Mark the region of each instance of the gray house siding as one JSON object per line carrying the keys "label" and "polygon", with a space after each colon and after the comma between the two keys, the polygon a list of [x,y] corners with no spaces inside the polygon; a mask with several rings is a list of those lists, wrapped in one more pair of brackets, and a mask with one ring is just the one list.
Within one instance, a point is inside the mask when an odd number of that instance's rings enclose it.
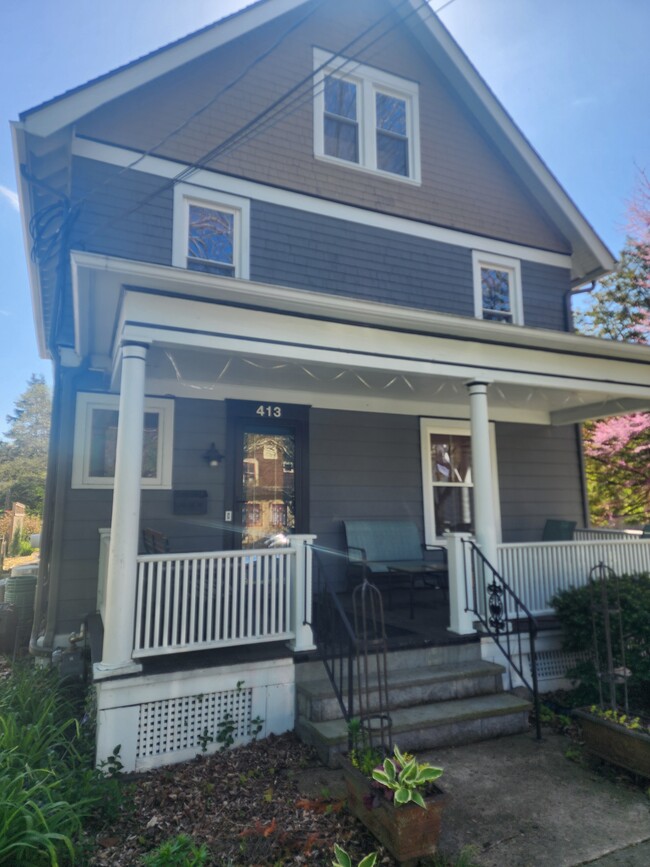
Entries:
{"label": "gray house siding", "polygon": [[[251,201],[250,258],[251,280],[402,306],[466,316],[474,316],[472,257],[469,249],[257,201]],[[76,158],[74,195],[83,200],[83,219],[75,229],[71,245],[93,252],[171,266],[173,195],[165,180],[134,171],[126,171],[93,161]],[[564,297],[569,285],[569,271],[561,268],[522,261],[522,277],[525,324],[564,331]]]}
{"label": "gray house siding", "polygon": [[[344,551],[343,519],[393,519],[414,520],[423,538],[423,509],[418,416],[313,409],[310,415],[310,529],[322,549]],[[581,522],[582,508],[580,474],[574,429],[500,423],[496,426],[502,520],[504,541],[539,540],[546,517],[563,517]],[[223,519],[225,467],[209,471],[201,457],[211,441],[225,445],[226,431],[225,403],[219,401],[179,399],[175,400],[173,489],[208,491],[208,515],[184,518],[173,514],[172,491],[142,490],[141,523],[166,533],[173,552],[217,550],[224,548]],[[96,584],[99,553],[99,528],[111,526],[112,490],[72,489],[68,480],[61,552],[61,585],[57,629],[58,633],[76,630],[84,616],[96,609]],[[336,580],[343,581],[345,563],[341,557],[323,557]]]}
{"label": "gray house siding", "polygon": [[581,472],[575,426],[556,427],[519,424],[498,424],[497,429],[497,445],[503,537],[504,542],[540,541],[546,518],[558,518],[576,521],[582,527],[584,517]]}
{"label": "gray house siding", "polygon": [[[419,84],[422,184],[409,184],[314,158],[314,111],[308,82],[270,124],[254,127],[251,134],[239,137],[235,147],[220,147],[260,113],[314,72],[313,45],[336,53],[390,10],[382,0],[327,0],[301,25],[302,10],[296,10],[226,45],[108,103],[78,121],[78,132],[91,138],[156,154],[188,164],[205,164],[205,154],[218,149],[208,164],[217,171],[343,202],[361,207],[560,252],[569,252],[569,246],[458,97],[449,82],[407,26],[390,27],[367,52],[356,43],[351,53],[358,60]],[[281,39],[281,47],[269,51]]]}

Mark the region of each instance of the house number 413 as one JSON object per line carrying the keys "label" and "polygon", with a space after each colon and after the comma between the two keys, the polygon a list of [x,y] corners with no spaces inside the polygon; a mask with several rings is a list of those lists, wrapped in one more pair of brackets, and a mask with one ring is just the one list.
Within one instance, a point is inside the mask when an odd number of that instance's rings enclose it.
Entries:
{"label": "house number 413", "polygon": [[256,410],[256,415],[263,417],[269,417],[280,418],[282,415],[282,409],[280,406],[264,405],[259,405]]}

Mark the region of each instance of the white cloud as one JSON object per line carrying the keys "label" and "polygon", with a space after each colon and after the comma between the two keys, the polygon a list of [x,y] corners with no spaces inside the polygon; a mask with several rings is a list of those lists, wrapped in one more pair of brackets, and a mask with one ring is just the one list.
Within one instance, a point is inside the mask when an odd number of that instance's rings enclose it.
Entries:
{"label": "white cloud", "polygon": [[15,211],[19,212],[19,202],[17,193],[10,189],[0,184],[0,194],[11,206]]}

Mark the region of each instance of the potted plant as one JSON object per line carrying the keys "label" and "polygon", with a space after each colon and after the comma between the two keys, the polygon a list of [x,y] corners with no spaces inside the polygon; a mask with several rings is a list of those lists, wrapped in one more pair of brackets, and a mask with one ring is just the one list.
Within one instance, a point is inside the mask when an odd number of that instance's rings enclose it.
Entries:
{"label": "potted plant", "polygon": [[574,710],[573,715],[579,720],[583,739],[588,752],[608,762],[645,778],[650,778],[650,727],[639,718],[611,709],[606,711],[595,704],[590,707]]}
{"label": "potted plant", "polygon": [[343,759],[343,769],[348,795],[348,808],[391,853],[401,865],[415,865],[422,858],[432,856],[436,851],[440,832],[441,814],[446,797],[436,783],[443,771],[426,763],[418,763],[414,757],[402,754],[396,745],[393,757],[386,757],[383,762],[372,769],[370,776],[347,759]]}

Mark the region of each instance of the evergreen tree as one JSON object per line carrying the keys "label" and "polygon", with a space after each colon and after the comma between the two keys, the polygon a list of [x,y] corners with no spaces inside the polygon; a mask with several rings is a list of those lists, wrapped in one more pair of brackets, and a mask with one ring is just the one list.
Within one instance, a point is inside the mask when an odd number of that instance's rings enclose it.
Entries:
{"label": "evergreen tree", "polygon": [[13,414],[7,416],[8,428],[4,435],[7,440],[0,442],[0,505],[7,508],[12,501],[23,502],[30,511],[42,514],[44,496],[50,426],[51,400],[50,390],[43,377],[32,375],[25,390],[16,401]]}

